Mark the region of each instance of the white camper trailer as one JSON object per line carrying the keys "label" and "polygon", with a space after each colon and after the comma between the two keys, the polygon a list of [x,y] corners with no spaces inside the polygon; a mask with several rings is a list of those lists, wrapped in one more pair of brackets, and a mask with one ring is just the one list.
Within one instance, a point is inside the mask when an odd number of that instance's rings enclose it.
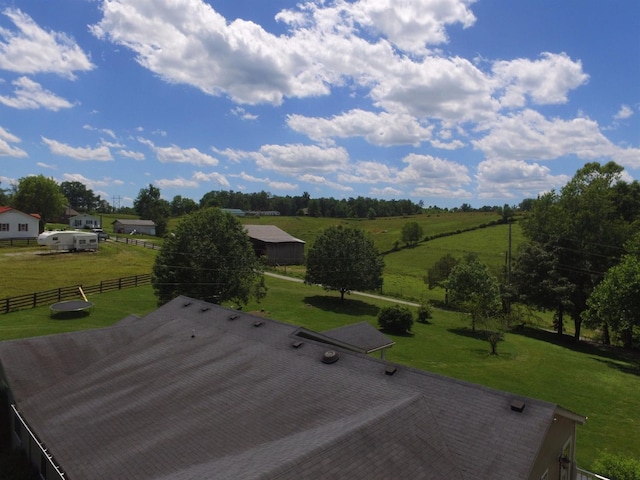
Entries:
{"label": "white camper trailer", "polygon": [[40,234],[37,240],[39,245],[49,246],[50,250],[65,250],[69,251],[90,250],[98,250],[98,235],[92,232],[72,231],[48,231]]}

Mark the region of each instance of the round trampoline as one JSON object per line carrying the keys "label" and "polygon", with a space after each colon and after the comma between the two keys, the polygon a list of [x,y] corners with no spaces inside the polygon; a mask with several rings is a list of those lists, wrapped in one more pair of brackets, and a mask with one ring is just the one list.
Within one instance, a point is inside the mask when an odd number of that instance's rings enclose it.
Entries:
{"label": "round trampoline", "polygon": [[50,313],[52,317],[57,315],[64,316],[78,316],[88,314],[93,306],[92,302],[81,300],[73,300],[69,301],[64,301],[56,303],[50,306]]}

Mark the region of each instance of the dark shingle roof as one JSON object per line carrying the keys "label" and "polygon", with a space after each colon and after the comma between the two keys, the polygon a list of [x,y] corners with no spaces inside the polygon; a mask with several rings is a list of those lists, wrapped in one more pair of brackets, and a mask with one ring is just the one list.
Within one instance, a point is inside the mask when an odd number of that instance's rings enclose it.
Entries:
{"label": "dark shingle roof", "polygon": [[325,335],[350,344],[362,348],[366,353],[370,353],[393,346],[395,342],[365,321],[321,332]]}
{"label": "dark shingle roof", "polygon": [[266,478],[291,479],[339,478],[362,479],[418,478],[425,479],[526,479],[557,406],[529,398],[522,414],[509,409],[514,395],[398,365],[395,375],[385,375],[386,361],[342,350],[338,362],[329,365],[320,361],[328,346],[307,340],[298,348],[292,348],[296,327],[190,299],[181,296],[147,316],[102,329],[0,342],[0,360],[19,409],[70,479],[170,479],[217,478],[250,479]]}

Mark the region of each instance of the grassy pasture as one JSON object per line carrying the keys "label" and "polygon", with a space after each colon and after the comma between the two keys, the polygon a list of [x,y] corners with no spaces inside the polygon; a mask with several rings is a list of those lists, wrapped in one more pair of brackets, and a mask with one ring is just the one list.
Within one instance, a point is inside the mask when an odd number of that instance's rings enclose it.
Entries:
{"label": "grassy pasture", "polygon": [[339,219],[335,218],[291,217],[268,216],[262,217],[243,217],[239,220],[244,224],[275,225],[292,235],[305,241],[307,247],[313,244],[318,235],[328,227],[340,225],[359,228],[370,234],[379,251],[384,252],[392,250],[396,241],[400,241],[402,228],[406,223],[415,221],[422,226],[425,236],[455,231],[479,226],[481,224],[498,220],[500,217],[494,213],[460,213],[423,214],[403,217],[382,217],[371,220],[367,219]]}
{"label": "grassy pasture", "polygon": [[80,284],[87,285],[94,285],[104,280],[149,273],[157,252],[150,249],[135,247],[111,241],[101,242],[97,252],[57,253],[49,251],[48,247],[14,248],[0,248],[0,269],[3,273],[0,277],[0,299],[7,297],[43,291],[55,288]]}

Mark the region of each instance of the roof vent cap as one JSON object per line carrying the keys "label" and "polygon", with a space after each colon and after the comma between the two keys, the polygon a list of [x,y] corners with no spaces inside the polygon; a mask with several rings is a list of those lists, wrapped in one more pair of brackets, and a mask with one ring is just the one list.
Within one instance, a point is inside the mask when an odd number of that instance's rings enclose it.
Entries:
{"label": "roof vent cap", "polygon": [[326,351],[325,351],[322,357],[321,361],[326,364],[330,364],[334,363],[338,361],[340,357],[339,353],[333,350],[328,350]]}
{"label": "roof vent cap", "polygon": [[525,402],[521,400],[516,400],[511,401],[511,407],[510,405],[511,410],[520,413],[522,413],[525,407]]}
{"label": "roof vent cap", "polygon": [[397,372],[397,368],[393,366],[387,366],[385,369],[385,375],[392,376]]}

